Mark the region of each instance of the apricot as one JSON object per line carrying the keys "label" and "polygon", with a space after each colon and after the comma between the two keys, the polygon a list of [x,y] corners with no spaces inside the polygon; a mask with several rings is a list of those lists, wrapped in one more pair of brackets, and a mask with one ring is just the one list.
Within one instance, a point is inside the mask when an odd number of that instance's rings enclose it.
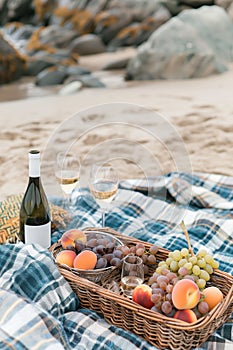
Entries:
{"label": "apricot", "polygon": [[179,310],[175,313],[174,318],[179,319],[183,321],[188,323],[192,323],[197,321],[197,318],[195,314],[192,310],[188,309],[184,310]]}
{"label": "apricot", "polygon": [[203,292],[202,292],[205,297],[204,301],[207,303],[210,309],[211,310],[223,300],[223,295],[219,288],[215,287],[216,286],[212,286],[204,289]]}
{"label": "apricot", "polygon": [[174,287],[172,291],[172,301],[174,305],[178,310],[187,309],[191,309],[195,307],[198,303],[200,299],[200,292],[199,288],[195,282],[189,279],[182,279],[177,282]]}
{"label": "apricot", "polygon": [[132,296],[132,300],[140,305],[145,307],[146,308],[151,309],[154,305],[155,304],[151,301],[152,291],[151,287],[145,284],[140,284],[142,285],[138,285],[133,291]]}
{"label": "apricot", "polygon": [[90,270],[95,268],[97,261],[97,257],[95,253],[89,250],[85,250],[81,252],[75,257],[75,258],[73,262],[73,267],[76,268],[86,270]]}
{"label": "apricot", "polygon": [[76,256],[76,253],[74,251],[70,250],[61,250],[57,255],[55,261],[60,264],[64,264],[70,267],[73,267],[73,262]]}
{"label": "apricot", "polygon": [[80,242],[86,243],[87,239],[85,233],[77,229],[71,229],[63,233],[63,234],[61,238],[61,244],[64,250],[65,249],[66,249],[68,245],[73,245],[71,246],[75,247],[75,242],[73,241],[77,240],[82,241]]}

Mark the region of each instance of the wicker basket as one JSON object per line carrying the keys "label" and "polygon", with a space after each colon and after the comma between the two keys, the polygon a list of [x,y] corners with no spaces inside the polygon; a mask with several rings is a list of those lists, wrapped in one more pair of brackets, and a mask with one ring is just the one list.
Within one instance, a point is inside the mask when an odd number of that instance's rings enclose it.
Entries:
{"label": "wicker basket", "polygon": [[[106,288],[113,280],[116,284],[120,282],[120,270],[115,270],[99,285],[77,275],[59,265],[59,270],[69,283],[79,298],[82,307],[89,308],[103,314],[105,320],[111,324],[118,326],[132,332],[145,339],[145,340],[161,349],[183,350],[187,350],[198,347],[209,338],[211,334],[225,323],[230,316],[233,310],[233,277],[219,270],[215,271],[211,278],[211,284],[220,288],[224,295],[223,301],[217,306],[206,316],[201,318],[196,322],[192,324],[185,323],[176,319],[167,317],[158,313],[149,310],[133,302],[129,299]],[[128,236],[124,236],[110,229],[102,229],[118,237],[124,244],[135,244],[140,241]],[[163,260],[168,256],[168,251],[161,248],[157,254],[158,260]],[[147,248],[151,246],[150,244],[143,242]]]}
{"label": "wicker basket", "polygon": [[[93,270],[80,270],[76,268],[72,268],[68,266],[55,263],[61,268],[66,269],[72,273],[79,276],[87,279],[92,282],[98,283],[101,281],[106,280],[111,273],[117,268],[113,266],[110,266],[105,268]],[[94,234],[98,236],[98,238],[109,238],[115,245],[116,246],[123,245],[123,243],[118,238],[113,235],[109,233],[100,231],[97,229],[89,231],[86,232],[87,236],[90,234]],[[52,252],[54,260],[59,252],[63,249],[60,242],[58,242],[53,245],[50,250]]]}

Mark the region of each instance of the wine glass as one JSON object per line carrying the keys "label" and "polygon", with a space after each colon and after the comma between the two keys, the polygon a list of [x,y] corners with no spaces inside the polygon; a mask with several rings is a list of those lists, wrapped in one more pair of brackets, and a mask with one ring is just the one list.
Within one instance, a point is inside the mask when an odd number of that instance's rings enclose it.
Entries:
{"label": "wine glass", "polygon": [[131,298],[132,296],[133,290],[139,285],[143,283],[144,279],[144,271],[143,262],[141,258],[137,256],[131,255],[127,255],[123,260],[122,270],[121,275],[121,287],[123,291],[124,295]]}
{"label": "wine glass", "polygon": [[106,226],[105,225],[105,213],[106,209],[108,209],[110,204],[115,196],[118,188],[118,176],[117,172],[112,165],[104,163],[106,164],[93,164],[91,169],[89,181],[89,185],[90,191],[95,200],[102,210],[102,227]]}
{"label": "wine glass", "polygon": [[59,152],[57,155],[55,169],[55,174],[58,181],[60,185],[62,190],[67,198],[67,207],[69,211],[71,208],[71,195],[77,185],[79,178],[80,166],[79,162],[74,153],[70,152],[69,153],[63,152]]}

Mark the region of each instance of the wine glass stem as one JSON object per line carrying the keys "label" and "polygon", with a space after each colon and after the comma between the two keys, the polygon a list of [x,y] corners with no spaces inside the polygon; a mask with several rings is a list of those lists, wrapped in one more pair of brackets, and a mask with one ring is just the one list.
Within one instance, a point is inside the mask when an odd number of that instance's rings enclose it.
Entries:
{"label": "wine glass stem", "polygon": [[69,211],[70,210],[71,198],[70,194],[65,194],[64,199],[64,209],[68,210]]}
{"label": "wine glass stem", "polygon": [[102,209],[102,227],[105,227],[105,209]]}
{"label": "wine glass stem", "polygon": [[68,210],[70,210],[71,199],[71,195],[69,194],[68,193],[67,200]]}

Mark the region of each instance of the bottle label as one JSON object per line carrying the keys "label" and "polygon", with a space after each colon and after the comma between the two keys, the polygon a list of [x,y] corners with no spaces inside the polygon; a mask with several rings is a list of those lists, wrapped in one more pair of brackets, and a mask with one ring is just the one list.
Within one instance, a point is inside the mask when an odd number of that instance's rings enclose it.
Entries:
{"label": "bottle label", "polygon": [[39,244],[44,248],[49,248],[51,244],[51,222],[49,222],[46,224],[38,226],[34,226],[26,225],[24,226],[25,236],[25,244]]}

